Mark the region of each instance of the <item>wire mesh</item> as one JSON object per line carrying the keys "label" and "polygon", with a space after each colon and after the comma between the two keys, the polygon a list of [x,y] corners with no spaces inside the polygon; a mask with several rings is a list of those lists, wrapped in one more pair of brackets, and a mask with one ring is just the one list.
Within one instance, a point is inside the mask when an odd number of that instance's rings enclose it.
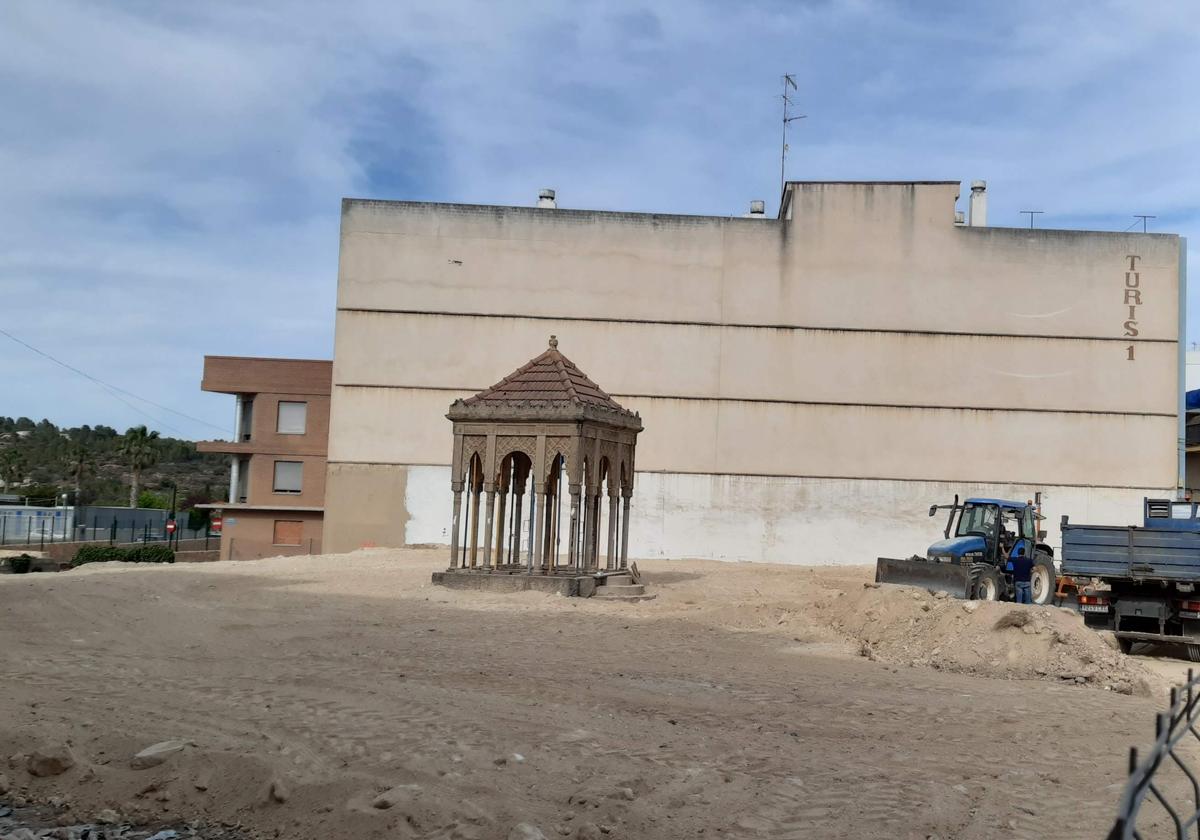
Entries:
{"label": "wire mesh", "polygon": [[[1109,840],[1145,840],[1151,836],[1167,836],[1200,840],[1200,770],[1194,751],[1190,757],[1186,750],[1200,748],[1200,678],[1189,668],[1186,684],[1171,689],[1168,709],[1156,715],[1155,741],[1140,760],[1137,748],[1131,748],[1129,758],[1129,776],[1119,804],[1117,817],[1108,835]],[[1145,809],[1147,805],[1160,807],[1170,821],[1165,835],[1157,830],[1154,835],[1146,834],[1148,819],[1160,819]]]}

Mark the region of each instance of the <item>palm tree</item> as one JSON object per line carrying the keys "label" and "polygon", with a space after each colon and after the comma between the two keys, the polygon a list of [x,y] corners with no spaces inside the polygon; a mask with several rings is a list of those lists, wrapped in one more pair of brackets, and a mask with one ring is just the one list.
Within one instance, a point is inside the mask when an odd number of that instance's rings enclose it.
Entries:
{"label": "palm tree", "polygon": [[79,504],[83,477],[93,469],[94,463],[90,448],[84,440],[76,439],[69,444],[64,455],[64,459],[69,475],[74,479],[74,503]]}
{"label": "palm tree", "polygon": [[126,461],[131,469],[132,476],[129,506],[136,509],[142,471],[155,465],[159,459],[159,451],[158,447],[159,435],[157,431],[148,431],[145,425],[129,428],[118,446],[118,452]]}
{"label": "palm tree", "polygon": [[26,465],[23,457],[19,451],[10,448],[0,452],[0,482],[6,492],[12,485],[20,482],[24,476]]}

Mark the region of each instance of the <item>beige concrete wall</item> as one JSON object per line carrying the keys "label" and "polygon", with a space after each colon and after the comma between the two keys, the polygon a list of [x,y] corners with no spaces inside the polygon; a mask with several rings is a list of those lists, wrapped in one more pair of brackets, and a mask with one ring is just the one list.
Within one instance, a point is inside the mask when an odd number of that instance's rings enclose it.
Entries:
{"label": "beige concrete wall", "polygon": [[[1173,417],[1137,415],[819,405],[678,399],[637,398],[624,404],[641,413],[646,427],[637,444],[639,471],[1005,482],[1136,487],[1173,486],[1176,456],[1172,446],[1177,426]],[[334,423],[346,432],[331,451],[334,461],[414,465],[450,463],[449,424],[413,423],[404,434],[386,434],[380,425],[406,415],[440,417],[455,394],[441,391],[357,387],[344,389],[336,404]]]}
{"label": "beige concrete wall", "polygon": [[[328,472],[328,490],[325,513],[325,544],[330,552],[343,552],[365,547],[405,545],[404,537],[408,514],[405,504],[408,469],[402,466],[375,464],[348,464],[330,462]],[[449,496],[449,481],[447,477],[446,489]],[[451,459],[447,453],[446,464]]]}
{"label": "beige concrete wall", "polygon": [[[348,311],[340,313],[336,358],[346,377],[338,387],[349,383],[478,392],[507,373],[496,354],[512,356],[511,368],[521,363],[518,349],[533,354],[553,331],[559,336],[561,350],[612,395],[628,403],[641,396],[767,400],[921,406],[935,403],[960,406],[1144,413],[1153,408],[1173,416],[1177,387],[1177,348],[1172,341],[1140,344],[1134,364],[1127,360],[1127,344],[1109,341],[870,331],[770,329],[700,325],[651,325],[622,322],[557,322],[529,318],[410,314]],[[421,365],[412,364],[414,348],[443,348],[421,355]],[[465,338],[480,346],[500,349],[495,353],[472,352]]]}
{"label": "beige concrete wall", "polygon": [[[789,219],[755,220],[355,201],[344,204],[329,459],[330,547],[401,543],[412,511],[394,496],[408,481],[405,465],[445,465],[451,453],[448,403],[493,383],[544,348],[547,334],[558,334],[561,350],[622,403],[644,415],[638,469],[654,473],[1125,488],[1172,488],[1176,479],[1179,239],[1174,236],[959,227],[952,223],[956,185],[802,185],[792,193]],[[1136,336],[1127,336],[1126,282],[1136,283]],[[344,490],[353,501],[333,501]]]}
{"label": "beige concrete wall", "polygon": [[[532,315],[556,318],[593,318],[978,333],[1122,337],[1125,256],[1137,254],[1144,299],[1139,312],[1139,339],[1174,340],[1179,326],[1175,313],[1179,239],[1170,235],[962,227],[952,224],[957,184],[901,187],[896,185],[810,185],[799,191],[791,220],[758,220],[348,200],[344,206],[337,307]],[[335,352],[334,384],[346,381]]]}

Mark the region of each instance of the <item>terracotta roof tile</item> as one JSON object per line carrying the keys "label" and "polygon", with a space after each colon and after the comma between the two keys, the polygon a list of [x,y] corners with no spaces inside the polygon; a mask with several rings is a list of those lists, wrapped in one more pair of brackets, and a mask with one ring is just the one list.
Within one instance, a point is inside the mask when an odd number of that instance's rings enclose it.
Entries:
{"label": "terracotta roof tile", "polygon": [[571,361],[557,350],[557,338],[551,336],[549,349],[533,359],[493,386],[464,401],[465,406],[496,407],[508,405],[525,405],[532,402],[567,405],[594,406],[625,413],[629,413],[597,385]]}

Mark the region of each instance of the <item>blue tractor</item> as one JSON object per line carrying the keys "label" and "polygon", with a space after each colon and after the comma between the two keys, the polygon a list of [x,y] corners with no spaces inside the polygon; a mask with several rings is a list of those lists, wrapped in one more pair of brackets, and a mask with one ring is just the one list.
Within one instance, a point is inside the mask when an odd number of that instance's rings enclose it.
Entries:
{"label": "blue tractor", "polygon": [[1015,590],[1008,566],[1009,559],[1022,555],[1033,556],[1031,591],[1033,604],[1050,604],[1054,600],[1057,579],[1052,548],[1044,542],[1045,533],[1036,527],[1041,516],[1033,503],[987,498],[970,498],[962,503],[956,495],[953,505],[932,505],[928,513],[932,517],[942,510],[949,510],[949,515],[942,539],[929,546],[924,557],[917,555],[907,559],[877,558],[876,582],[909,585],[944,591],[961,598],[998,601],[1013,600]]}

